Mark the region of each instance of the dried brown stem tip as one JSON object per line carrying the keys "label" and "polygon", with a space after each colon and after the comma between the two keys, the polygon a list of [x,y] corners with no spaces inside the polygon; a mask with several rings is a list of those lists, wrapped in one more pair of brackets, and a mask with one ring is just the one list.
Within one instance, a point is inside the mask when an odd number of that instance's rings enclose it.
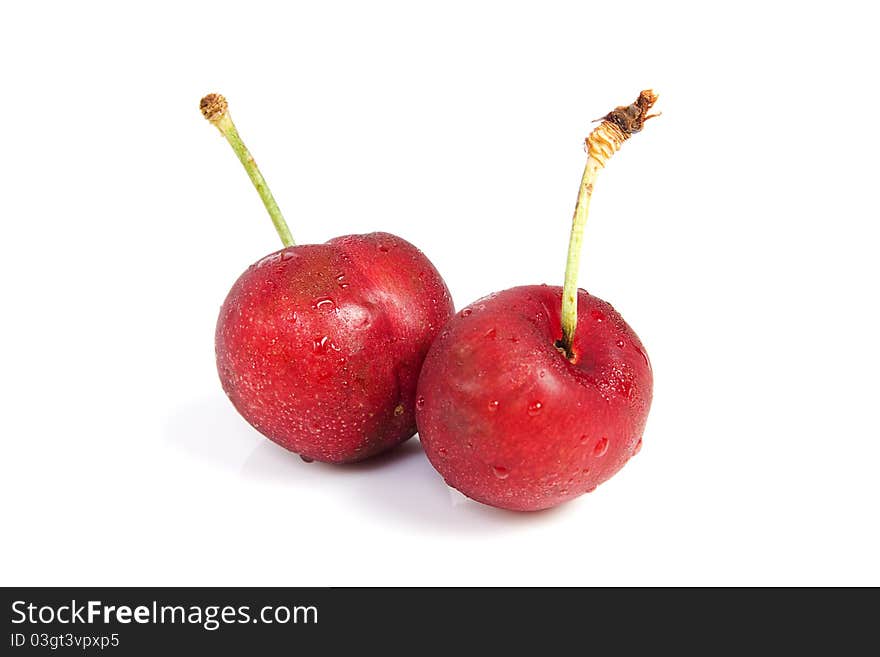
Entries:
{"label": "dried brown stem tip", "polygon": [[211,93],[202,98],[200,102],[200,109],[204,117],[209,121],[214,123],[227,113],[228,107],[226,99],[220,94]]}
{"label": "dried brown stem tip", "polygon": [[643,90],[635,102],[627,106],[620,106],[608,113],[602,120],[610,122],[617,126],[624,134],[628,136],[641,130],[645,121],[658,114],[648,115],[649,111],[658,99],[658,95],[651,90]]}
{"label": "dried brown stem tip", "polygon": [[600,168],[605,166],[607,159],[611,157],[631,135],[641,130],[645,122],[658,114],[647,114],[659,96],[651,90],[643,90],[635,102],[627,106],[619,106],[597,121],[601,121],[600,125],[594,129],[585,141],[585,147],[591,159],[598,163]]}

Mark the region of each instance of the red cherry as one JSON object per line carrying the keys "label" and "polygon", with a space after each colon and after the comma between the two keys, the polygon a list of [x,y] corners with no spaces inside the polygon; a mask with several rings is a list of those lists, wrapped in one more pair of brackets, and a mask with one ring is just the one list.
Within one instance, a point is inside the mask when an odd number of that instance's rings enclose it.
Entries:
{"label": "red cherry", "polygon": [[224,390],[240,414],[262,434],[310,462],[314,460],[337,463],[359,461],[396,445],[415,434],[416,385],[422,362],[433,339],[454,310],[447,287],[429,260],[413,245],[387,232],[339,237],[324,244],[296,246],[272,194],[232,122],[225,99],[215,93],[202,98],[201,109],[205,117],[220,130],[238,156],[259,193],[286,248],[261,259],[239,277],[222,306],[216,329],[217,368]]}
{"label": "red cherry", "polygon": [[639,449],[652,398],[653,375],[648,358],[636,334],[609,304],[577,288],[580,247],[596,174],[630,135],[641,130],[657,95],[644,90],[634,104],[611,111],[587,139],[588,155],[572,224],[564,288],[541,286],[516,287],[481,299],[452,318],[432,347],[423,366],[418,389],[417,418],[421,441],[430,460],[449,485],[480,502],[512,510],[536,510],[548,508],[590,491],[616,473]]}
{"label": "red cherry", "polygon": [[[470,316],[455,315],[445,327],[450,337],[434,342],[423,367],[417,394],[425,400],[416,410],[421,442],[429,458],[450,486],[483,503],[514,510],[543,510],[591,490],[616,473],[637,450],[652,399],[652,371],[638,337],[609,304],[581,290],[579,294],[579,327],[572,346],[574,357],[570,360],[554,345],[561,333],[561,287],[528,286],[513,288],[481,300]],[[485,339],[489,329],[496,330],[497,340]],[[621,339],[632,347],[621,350],[617,345]],[[604,320],[595,319],[600,311]]]}
{"label": "red cherry", "polygon": [[[289,247],[267,257],[250,267],[235,283],[221,309],[216,332],[217,367],[224,390],[242,416],[269,439],[310,459],[331,462],[359,461],[396,445],[415,434],[416,386],[421,364],[430,345],[453,311],[450,295],[439,273],[419,250],[399,237],[385,233],[339,237],[324,244]],[[338,285],[339,274],[344,273],[345,287]]]}

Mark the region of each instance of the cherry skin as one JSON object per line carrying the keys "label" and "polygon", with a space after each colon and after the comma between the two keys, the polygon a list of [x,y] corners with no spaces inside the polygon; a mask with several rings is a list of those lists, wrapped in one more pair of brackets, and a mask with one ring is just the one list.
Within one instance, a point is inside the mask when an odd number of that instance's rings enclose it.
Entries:
{"label": "cherry skin", "polygon": [[221,308],[216,331],[217,366],[223,388],[239,413],[263,435],[308,460],[341,463],[358,461],[394,447],[414,435],[416,386],[421,366],[430,345],[454,310],[448,289],[439,273],[421,251],[401,238],[384,232],[335,238],[324,244],[291,246],[265,257],[245,271],[233,286]]}
{"label": "cherry skin", "polygon": [[550,508],[592,490],[615,474],[639,449],[652,397],[652,369],[641,341],[612,306],[580,289],[578,293],[578,329],[573,338],[571,360],[556,345],[560,338],[562,287],[522,286],[488,296],[461,310],[445,327],[427,355],[419,380],[416,414],[421,441],[429,459],[449,485],[479,502],[506,509],[526,511]]}

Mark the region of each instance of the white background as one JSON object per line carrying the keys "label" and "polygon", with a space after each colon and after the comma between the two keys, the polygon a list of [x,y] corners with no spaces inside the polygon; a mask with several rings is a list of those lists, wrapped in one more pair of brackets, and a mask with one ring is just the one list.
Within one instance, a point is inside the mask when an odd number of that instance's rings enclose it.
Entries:
{"label": "white background", "polygon": [[[151,3],[135,10],[125,3],[5,3],[0,11],[0,281],[1,584],[10,585],[428,585],[880,584],[877,257],[878,235],[877,22],[867,3],[578,3]],[[659,91],[662,114],[614,158],[598,182],[586,235],[581,285],[613,303],[643,339],[655,368],[655,397],[641,454],[598,491],[550,512],[517,515],[484,507],[448,491],[414,440],[388,457],[350,468],[306,464],[254,432],[226,402],[214,370],[213,331],[219,305],[240,271],[280,245],[256,195],[227,145],[197,112],[201,94],[221,91],[301,244],[374,229],[396,233],[421,247],[444,275],[458,306],[514,284],[561,283],[570,217],[584,160],[582,142],[594,119],[648,87]]]}

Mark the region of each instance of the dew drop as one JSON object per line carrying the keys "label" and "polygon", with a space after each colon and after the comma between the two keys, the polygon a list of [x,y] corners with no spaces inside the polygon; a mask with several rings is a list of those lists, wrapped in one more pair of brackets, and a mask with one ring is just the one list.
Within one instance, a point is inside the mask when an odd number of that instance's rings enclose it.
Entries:
{"label": "dew drop", "polygon": [[377,249],[381,252],[386,253],[390,250],[388,246],[384,244],[380,244]]}
{"label": "dew drop", "polygon": [[592,318],[598,322],[602,322],[605,318],[604,314],[600,311],[595,309],[590,312]]}
{"label": "dew drop", "polygon": [[311,463],[315,460],[311,458],[304,455],[300,455],[301,460],[306,463]]}
{"label": "dew drop", "polygon": [[509,475],[509,470],[502,466],[493,466],[493,471],[495,475],[498,479],[506,479]]}
{"label": "dew drop", "polygon": [[616,343],[616,346],[621,349],[624,348],[625,344],[626,343],[622,340],[618,340]]}
{"label": "dew drop", "polygon": [[466,318],[472,314],[472,309],[468,308],[466,308],[461,311],[460,315],[462,318]]}
{"label": "dew drop", "polygon": [[544,370],[540,370],[539,372],[539,376],[540,378],[544,378],[546,375],[546,371]]}
{"label": "dew drop", "polygon": [[313,352],[316,354],[322,354],[326,353],[327,346],[329,342],[329,336],[323,336],[315,339],[313,343]]}
{"label": "dew drop", "polygon": [[531,416],[536,416],[542,411],[543,405],[541,401],[535,401],[530,403],[528,407],[528,414]]}
{"label": "dew drop", "polygon": [[282,252],[281,256],[281,260],[284,261],[288,261],[296,257],[296,253],[292,251],[288,250],[286,250]]}
{"label": "dew drop", "polygon": [[444,457],[447,456],[447,449],[443,447],[439,447],[441,448],[438,448],[438,453],[439,455]]}
{"label": "dew drop", "polygon": [[604,456],[608,449],[609,442],[607,437],[601,437],[594,447],[593,452],[596,457],[600,457]]}
{"label": "dew drop", "polygon": [[586,445],[589,441],[589,436],[585,434],[581,436],[579,441],[581,445]]}
{"label": "dew drop", "polygon": [[416,405],[417,408],[420,409],[424,408],[426,402],[425,397],[421,396],[417,398]]}
{"label": "dew drop", "polygon": [[500,403],[498,400],[491,400],[488,405],[488,409],[490,412],[494,412],[498,410]]}
{"label": "dew drop", "polygon": [[583,476],[587,476],[589,475],[591,471],[590,467],[586,467],[582,469],[581,473]]}
{"label": "dew drop", "polygon": [[633,450],[633,456],[637,454],[641,451],[642,447],[642,438],[639,438],[639,439]]}
{"label": "dew drop", "polygon": [[313,301],[313,307],[317,309],[329,310],[335,306],[334,300],[329,297],[319,297]]}
{"label": "dew drop", "polygon": [[496,330],[495,328],[491,328],[485,333],[485,337],[492,339],[495,339],[496,335]]}
{"label": "dew drop", "polygon": [[271,254],[263,258],[256,263],[256,268],[261,268],[273,263],[277,262],[283,257],[276,253],[277,254]]}

